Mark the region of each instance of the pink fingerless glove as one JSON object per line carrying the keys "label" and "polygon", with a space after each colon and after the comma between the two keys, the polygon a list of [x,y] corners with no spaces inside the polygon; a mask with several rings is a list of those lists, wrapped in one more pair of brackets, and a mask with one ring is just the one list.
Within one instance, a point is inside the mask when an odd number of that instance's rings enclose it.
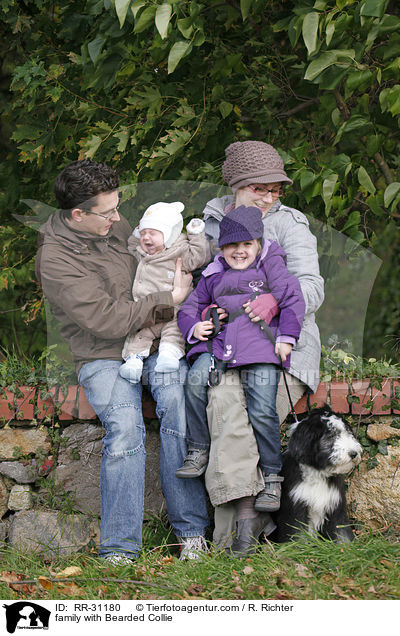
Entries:
{"label": "pink fingerless glove", "polygon": [[271,293],[266,294],[261,294],[254,300],[250,304],[251,309],[253,314],[263,320],[268,324],[269,324],[274,317],[279,313],[279,308],[276,300]]}

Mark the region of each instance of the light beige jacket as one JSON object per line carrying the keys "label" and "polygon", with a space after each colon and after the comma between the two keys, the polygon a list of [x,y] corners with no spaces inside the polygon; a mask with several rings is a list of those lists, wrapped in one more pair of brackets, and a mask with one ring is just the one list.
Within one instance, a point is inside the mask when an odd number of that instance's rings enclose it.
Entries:
{"label": "light beige jacket", "polygon": [[[188,232],[186,236],[183,232],[172,245],[153,255],[149,255],[142,249],[138,238],[133,233],[128,241],[128,249],[137,261],[136,275],[133,283],[132,292],[133,299],[137,301],[155,291],[172,291],[177,258],[182,258],[182,269],[186,272],[190,272],[209,263],[211,256],[209,242],[205,235],[204,231],[196,234]],[[148,350],[154,338],[161,337],[161,341],[169,342],[182,350],[184,356],[184,340],[176,322],[177,306],[175,312],[175,318],[167,323],[160,323],[154,328],[140,331],[127,337],[122,354],[124,360],[130,355]]]}

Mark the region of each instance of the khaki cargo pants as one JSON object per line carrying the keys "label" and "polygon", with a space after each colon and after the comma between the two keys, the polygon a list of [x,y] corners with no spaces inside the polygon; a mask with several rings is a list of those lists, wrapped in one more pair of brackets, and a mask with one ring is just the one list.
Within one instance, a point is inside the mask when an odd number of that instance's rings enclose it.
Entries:
{"label": "khaki cargo pants", "polygon": [[[222,549],[230,545],[235,528],[236,514],[232,500],[247,496],[255,495],[265,486],[258,464],[259,457],[255,437],[247,416],[245,396],[237,371],[231,369],[226,372],[220,385],[209,389],[207,411],[211,442],[209,463],[205,476],[205,481],[211,502],[215,509],[215,526],[213,542]],[[281,376],[277,397],[277,410],[281,424],[290,412],[290,405],[285,386]],[[305,385],[292,375],[286,374],[293,405],[297,403],[306,390]]]}

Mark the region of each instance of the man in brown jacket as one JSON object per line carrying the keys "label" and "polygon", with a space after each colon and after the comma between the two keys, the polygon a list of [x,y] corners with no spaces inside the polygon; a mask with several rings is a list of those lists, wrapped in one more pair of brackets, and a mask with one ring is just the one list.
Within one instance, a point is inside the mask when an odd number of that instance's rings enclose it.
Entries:
{"label": "man in brown jacket", "polygon": [[[130,383],[119,375],[122,347],[127,334],[172,318],[174,305],[181,303],[187,295],[192,276],[183,274],[178,262],[172,292],[155,292],[137,301],[132,301],[131,290],[136,264],[127,247],[127,240],[131,233],[130,225],[118,212],[118,177],[110,167],[87,159],[69,164],[56,178],[55,195],[60,208],[40,229],[36,271],[39,282],[72,352],[80,384],[105,429],[100,478],[101,504],[101,535],[99,555],[112,563],[129,563],[137,556],[142,544],[145,455],[145,429],[141,410],[142,385]],[[157,412],[161,426],[161,481],[170,522],[182,547],[181,558],[197,558],[205,549],[204,533],[208,522],[205,491],[200,480],[179,480],[174,475],[186,455],[185,431],[186,427],[183,389],[187,371],[186,362],[182,358],[179,373],[155,373],[156,355],[152,354],[145,362],[143,382],[148,384],[157,403]]]}

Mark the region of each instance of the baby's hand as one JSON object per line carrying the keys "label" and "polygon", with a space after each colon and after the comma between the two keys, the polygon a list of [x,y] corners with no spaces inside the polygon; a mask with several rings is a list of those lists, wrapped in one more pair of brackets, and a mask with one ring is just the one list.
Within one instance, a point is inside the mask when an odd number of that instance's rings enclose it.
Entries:
{"label": "baby's hand", "polygon": [[275,346],[275,353],[277,356],[281,355],[282,362],[285,362],[287,358],[290,354],[292,350],[293,346],[292,344],[283,342],[277,342]]}
{"label": "baby's hand", "polygon": [[193,336],[199,340],[204,341],[208,340],[208,337],[213,333],[214,326],[211,320],[206,320],[208,321],[203,321],[196,323],[193,332]]}

